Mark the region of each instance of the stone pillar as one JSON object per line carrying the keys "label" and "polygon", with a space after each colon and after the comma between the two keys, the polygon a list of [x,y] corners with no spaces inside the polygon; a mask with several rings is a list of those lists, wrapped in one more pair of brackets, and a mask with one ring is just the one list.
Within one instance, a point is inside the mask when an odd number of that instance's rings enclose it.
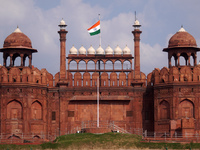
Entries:
{"label": "stone pillar", "polygon": [[7,59],[4,52],[3,54],[3,62],[4,60],[3,66],[7,67],[6,66],[6,61]]}
{"label": "stone pillar", "polygon": [[198,65],[197,64],[197,54],[195,52],[194,59],[194,66]]}
{"label": "stone pillar", "polygon": [[23,60],[24,54],[20,54],[21,62],[21,66],[25,66],[24,65],[23,61],[24,62]]}
{"label": "stone pillar", "polygon": [[169,64],[168,67],[170,68],[172,66],[171,63],[171,56],[168,55],[168,60]]}
{"label": "stone pillar", "polygon": [[32,67],[32,55],[29,55],[28,59],[29,57],[29,67]]}
{"label": "stone pillar", "polygon": [[178,62],[178,66],[180,66],[180,53],[177,54]]}
{"label": "stone pillar", "polygon": [[132,30],[132,32],[134,36],[134,67],[135,75],[135,79],[140,79],[140,35],[142,32],[139,28],[135,28],[133,32]]}
{"label": "stone pillar", "polygon": [[12,67],[14,62],[13,61],[13,54],[10,54],[10,67]]}
{"label": "stone pillar", "polygon": [[64,29],[60,29],[60,31],[58,31],[58,32],[60,36],[60,80],[65,80],[66,78],[66,34],[69,32]]}

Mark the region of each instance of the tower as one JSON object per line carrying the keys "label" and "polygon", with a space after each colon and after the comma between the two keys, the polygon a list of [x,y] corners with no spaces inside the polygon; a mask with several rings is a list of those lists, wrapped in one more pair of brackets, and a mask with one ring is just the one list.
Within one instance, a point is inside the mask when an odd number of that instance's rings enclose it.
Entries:
{"label": "tower", "polygon": [[57,25],[60,27],[60,31],[58,31],[58,32],[60,36],[60,71],[59,84],[66,84],[66,34],[69,32],[65,30],[65,29],[67,25],[66,25],[64,20],[62,19],[60,23],[60,25]]}
{"label": "tower", "polygon": [[143,32],[139,30],[141,29],[139,29],[141,26],[138,20],[136,19],[133,26],[134,27],[134,31],[132,31],[132,32],[134,36],[134,78],[135,80],[139,80],[141,79],[140,70],[140,34]]}

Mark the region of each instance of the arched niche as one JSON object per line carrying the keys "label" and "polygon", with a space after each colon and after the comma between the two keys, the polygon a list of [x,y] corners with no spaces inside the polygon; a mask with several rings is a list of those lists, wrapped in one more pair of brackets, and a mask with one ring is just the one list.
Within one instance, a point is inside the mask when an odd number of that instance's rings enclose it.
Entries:
{"label": "arched niche", "polygon": [[7,119],[17,120],[18,119],[22,119],[23,117],[23,112],[22,105],[19,101],[15,100],[10,101],[7,105],[6,110],[7,108]]}
{"label": "arched niche", "polygon": [[76,72],[74,75],[74,86],[82,86],[82,76],[80,72]]}
{"label": "arched niche", "polygon": [[90,82],[91,84],[90,79],[90,73],[86,72],[83,74],[83,86],[90,86]]}
{"label": "arched niche", "polygon": [[34,101],[31,106],[31,119],[40,120],[42,120],[42,106],[40,102],[38,101]]}
{"label": "arched niche", "polygon": [[120,72],[119,75],[119,86],[127,86],[127,81],[126,74],[124,72]]}
{"label": "arched niche", "polygon": [[131,69],[131,65],[130,61],[127,60],[123,62],[123,70],[126,70]]}
{"label": "arched niche", "polygon": [[169,69],[165,67],[161,69],[160,72],[160,81],[161,83],[165,83],[168,82],[169,78]]}
{"label": "arched niche", "polygon": [[77,70],[77,62],[73,60],[69,63],[69,69],[72,70]]}
{"label": "arched niche", "polygon": [[118,86],[118,83],[117,74],[114,72],[113,71],[110,75],[110,86]]}
{"label": "arched niche", "polygon": [[91,60],[89,62],[88,60],[87,66],[87,70],[95,70],[95,62]]}
{"label": "arched niche", "polygon": [[105,66],[105,70],[113,70],[113,65],[112,61],[108,60],[107,62],[106,60]]}
{"label": "arched niche", "polygon": [[179,103],[178,110],[178,118],[181,118],[179,119],[184,118],[194,118],[194,105],[190,100],[186,99],[184,100]]}
{"label": "arched niche", "polygon": [[170,119],[170,104],[165,100],[164,100],[160,102],[159,107],[159,113],[160,117],[159,117],[161,120],[166,119]]}
{"label": "arched niche", "polygon": [[80,60],[82,61],[79,61],[78,65],[78,69],[81,70],[86,70],[86,62],[84,60]]}
{"label": "arched niche", "polygon": [[99,73],[98,72],[94,72],[92,75],[92,86],[95,87],[97,86],[97,80],[99,77]]}
{"label": "arched niche", "polygon": [[105,72],[104,71],[101,75],[101,86],[108,86],[108,74]]}
{"label": "arched niche", "polygon": [[114,62],[114,69],[117,70],[121,70],[122,69],[122,65],[121,61],[117,60]]}

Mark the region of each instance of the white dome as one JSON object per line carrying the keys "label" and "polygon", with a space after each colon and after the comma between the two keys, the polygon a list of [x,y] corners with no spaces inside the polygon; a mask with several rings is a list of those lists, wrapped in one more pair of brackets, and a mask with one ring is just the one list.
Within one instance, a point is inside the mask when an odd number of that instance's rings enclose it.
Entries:
{"label": "white dome", "polygon": [[95,50],[91,45],[87,52],[89,54],[95,54]]}
{"label": "white dome", "polygon": [[63,19],[60,21],[60,25],[66,25],[64,20]]}
{"label": "white dome", "polygon": [[113,54],[113,49],[109,46],[108,46],[105,51],[106,56],[108,54]]}
{"label": "white dome", "polygon": [[86,50],[82,45],[79,50],[79,54],[84,54],[85,55],[86,54]]}
{"label": "white dome", "polygon": [[123,50],[123,54],[131,54],[131,50],[129,49],[127,45],[126,46]]}
{"label": "white dome", "polygon": [[102,47],[100,45],[99,47],[96,51],[96,54],[100,54],[103,55],[104,53],[104,51]]}
{"label": "white dome", "polygon": [[77,54],[77,50],[73,45],[72,48],[70,50],[70,54]]}
{"label": "white dome", "polygon": [[139,21],[137,20],[135,20],[134,25],[140,25]]}
{"label": "white dome", "polygon": [[117,46],[114,51],[114,54],[117,55],[122,54],[122,49],[118,46]]}

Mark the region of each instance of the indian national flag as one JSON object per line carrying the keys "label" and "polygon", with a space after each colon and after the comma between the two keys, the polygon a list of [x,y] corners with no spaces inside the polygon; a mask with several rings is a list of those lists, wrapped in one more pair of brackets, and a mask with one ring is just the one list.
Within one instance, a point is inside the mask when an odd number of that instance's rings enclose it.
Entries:
{"label": "indian national flag", "polygon": [[100,20],[92,26],[88,29],[87,29],[91,36],[95,35],[100,33]]}

